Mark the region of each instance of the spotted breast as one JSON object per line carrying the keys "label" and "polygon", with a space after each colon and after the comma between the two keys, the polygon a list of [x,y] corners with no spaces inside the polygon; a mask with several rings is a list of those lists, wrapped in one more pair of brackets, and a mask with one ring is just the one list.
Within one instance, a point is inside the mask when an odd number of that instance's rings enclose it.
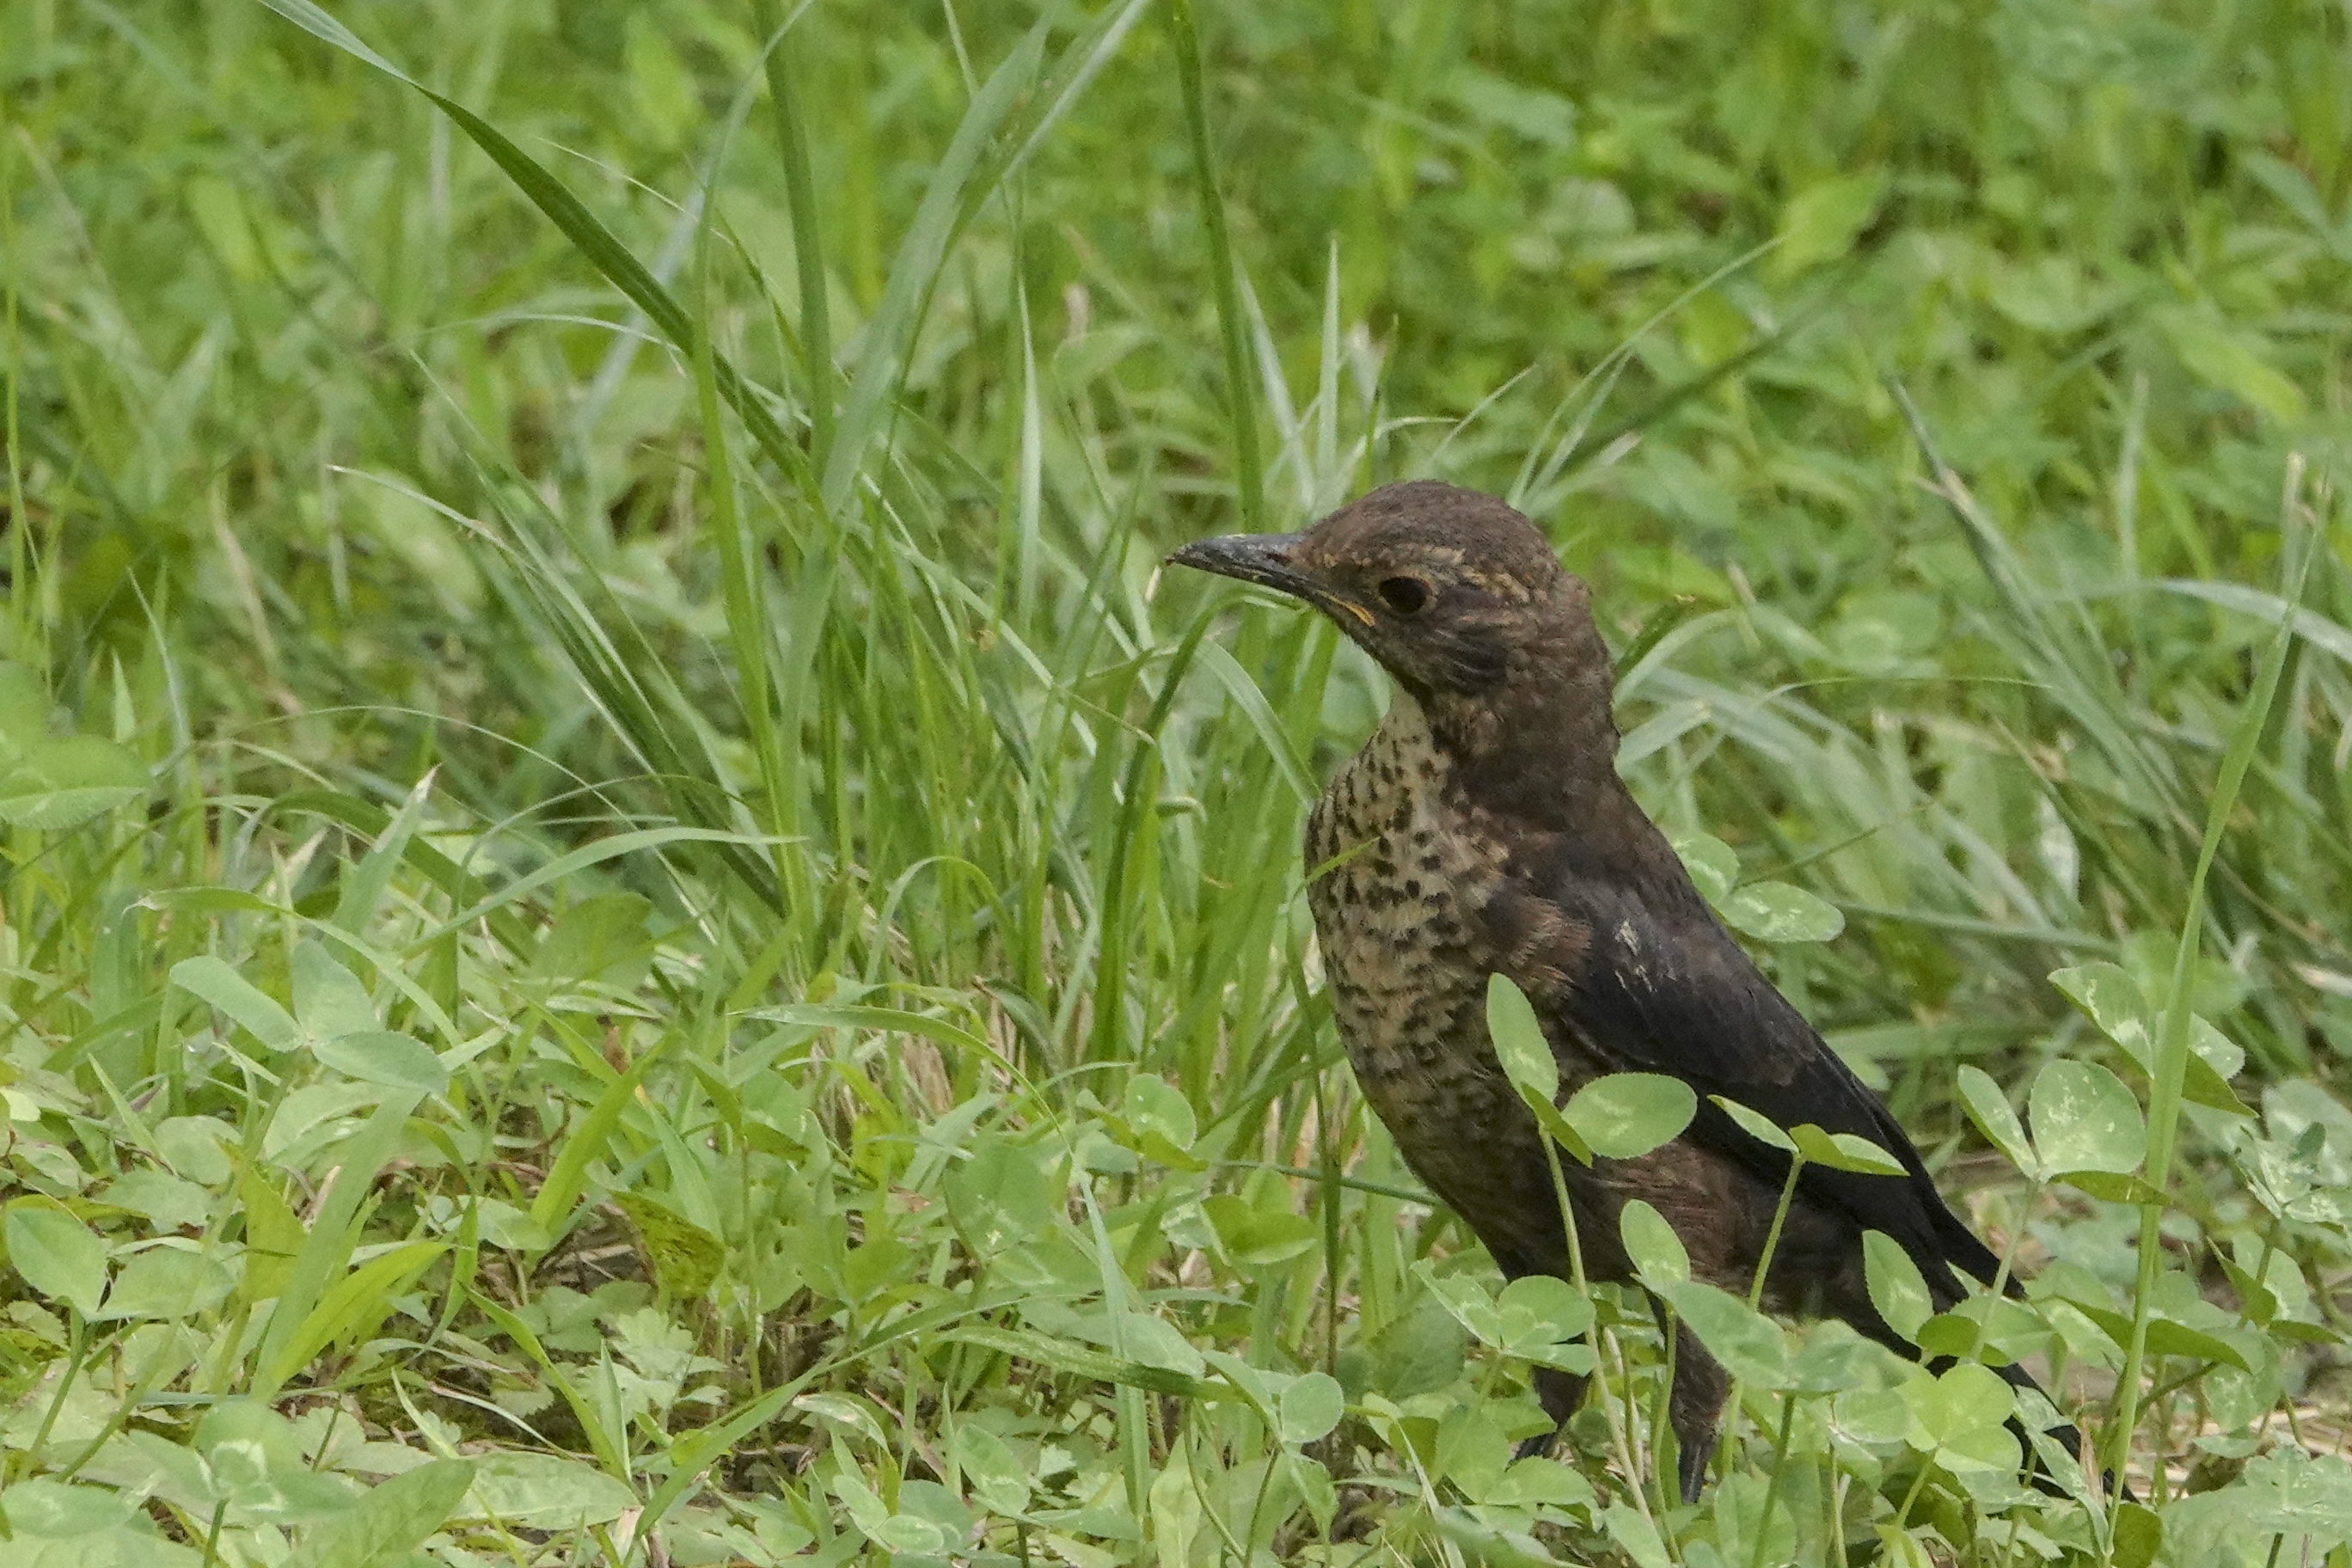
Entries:
{"label": "spotted breast", "polygon": [[1309,900],[1340,1036],[1365,1094],[1415,1173],[1475,1227],[1508,1273],[1560,1267],[1561,1229],[1537,1128],[1499,1068],[1483,1021],[1487,977],[1497,965],[1482,913],[1502,887],[1503,856],[1465,816],[1451,786],[1450,767],[1412,696],[1399,689],[1381,725],[1332,781],[1309,813],[1305,845]]}

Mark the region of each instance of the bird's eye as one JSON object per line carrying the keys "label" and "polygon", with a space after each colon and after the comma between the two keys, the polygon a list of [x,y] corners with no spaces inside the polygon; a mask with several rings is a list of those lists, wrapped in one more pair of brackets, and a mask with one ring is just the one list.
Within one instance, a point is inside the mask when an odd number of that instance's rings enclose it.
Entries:
{"label": "bird's eye", "polygon": [[1399,575],[1385,579],[1378,584],[1377,591],[1383,603],[1397,614],[1410,616],[1423,607],[1429,596],[1429,584],[1417,577]]}

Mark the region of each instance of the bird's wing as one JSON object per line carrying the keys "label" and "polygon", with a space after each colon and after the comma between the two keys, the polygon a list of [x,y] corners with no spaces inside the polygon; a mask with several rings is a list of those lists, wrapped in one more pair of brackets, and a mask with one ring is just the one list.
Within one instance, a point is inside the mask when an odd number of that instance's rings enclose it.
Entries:
{"label": "bird's wing", "polygon": [[[1785,1128],[1806,1123],[1870,1140],[1906,1166],[1906,1177],[1870,1175],[1808,1166],[1800,1180],[1807,1197],[1837,1205],[1864,1227],[1885,1231],[1924,1264],[1941,1259],[1989,1281],[1997,1259],[1945,1204],[1915,1146],[1879,1100],[1757,968],[1712,913],[1661,838],[1642,876],[1606,875],[1574,862],[1572,848],[1547,857],[1512,882],[1491,913],[1500,945],[1527,973],[1514,975],[1566,1037],[1614,1071],[1646,1071],[1678,1077],[1700,1095],[1699,1111],[1685,1137],[1745,1163],[1772,1183],[1786,1180],[1787,1156],[1755,1139],[1708,1101],[1712,1095],[1739,1102]],[[1580,942],[1546,935],[1574,931]]]}

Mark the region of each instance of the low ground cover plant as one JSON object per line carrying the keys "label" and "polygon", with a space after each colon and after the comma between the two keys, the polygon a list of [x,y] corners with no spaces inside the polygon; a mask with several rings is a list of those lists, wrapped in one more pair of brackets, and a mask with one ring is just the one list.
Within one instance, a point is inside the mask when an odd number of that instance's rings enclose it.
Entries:
{"label": "low ground cover plant", "polygon": [[[89,3],[0,12],[0,363],[5,374],[0,681],[1,1510],[11,1563],[2320,1563],[2352,1555],[2343,1297],[2352,1254],[2352,521],[2344,505],[2352,77],[2342,13],[2306,5],[1799,8],[1118,5],[1017,15],[749,5],[122,7]],[[1345,1072],[1299,892],[1303,806],[1381,709],[1378,675],[1325,628],[1155,574],[1167,548],[1202,532],[1298,526],[1371,483],[1412,473],[1509,495],[1591,582],[1618,663],[1622,768],[1727,922],[1891,1104],[2026,1291],[1931,1315],[1922,1281],[1874,1253],[1873,1291],[1930,1367],[1692,1281],[1663,1222],[1628,1213],[1643,1293],[1498,1275],[1403,1168]],[[1701,1335],[1741,1385],[1698,1503],[1657,1481],[1664,1368],[1681,1332]],[[1654,1142],[1690,1109],[1654,1084],[1604,1079],[1558,1113],[1561,1159]],[[2057,1458],[2030,1485],[2021,1441],[2064,1415],[2131,1485],[2129,1502]],[[1554,1456],[1528,1456],[1538,1366],[1599,1374]],[[1505,992],[1496,1037],[1528,1093],[1549,1098]],[[1804,1161],[1869,1163],[1873,1151],[1769,1124]],[[2042,1370],[2046,1411],[1988,1369],[2016,1358]]]}

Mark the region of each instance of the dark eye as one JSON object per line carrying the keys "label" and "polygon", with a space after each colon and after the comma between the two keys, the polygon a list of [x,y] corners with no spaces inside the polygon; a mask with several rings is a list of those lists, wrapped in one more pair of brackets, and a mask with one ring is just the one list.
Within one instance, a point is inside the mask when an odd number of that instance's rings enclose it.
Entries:
{"label": "dark eye", "polygon": [[1388,607],[1398,614],[1410,616],[1423,607],[1429,596],[1429,584],[1419,578],[1401,575],[1385,579],[1378,584],[1377,592]]}

